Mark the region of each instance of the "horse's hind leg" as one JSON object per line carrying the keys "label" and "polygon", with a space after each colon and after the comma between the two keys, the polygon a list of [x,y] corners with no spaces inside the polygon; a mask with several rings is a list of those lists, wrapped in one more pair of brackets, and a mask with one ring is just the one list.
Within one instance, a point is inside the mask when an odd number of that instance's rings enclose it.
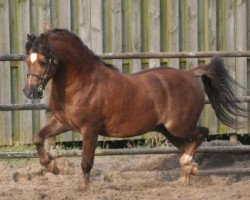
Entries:
{"label": "horse's hind leg", "polygon": [[48,154],[45,150],[44,145],[45,139],[63,132],[67,131],[68,129],[56,119],[57,118],[52,117],[48,124],[37,133],[34,136],[34,143],[36,146],[40,162],[47,170],[55,174],[59,174],[59,170],[55,162]]}
{"label": "horse's hind leg", "polygon": [[197,149],[200,145],[206,136],[208,135],[209,131],[207,128],[203,127],[197,127],[196,132],[197,130],[197,136],[189,139],[191,140],[184,145],[184,152],[181,158],[180,159],[180,163],[182,170],[182,172],[180,180],[182,184],[186,184],[190,181],[189,180],[191,174],[196,175],[198,170],[198,165],[193,161],[193,157]]}
{"label": "horse's hind leg", "polygon": [[166,136],[168,140],[178,148],[179,148],[182,153],[183,153],[180,159],[181,170],[181,176],[180,180],[182,184],[186,184],[189,182],[189,178],[191,174],[195,175],[196,174],[198,169],[198,165],[193,161],[193,157],[197,149],[200,145],[206,136],[208,135],[209,131],[207,128],[203,127],[197,127],[195,131],[196,131],[196,136],[189,139],[186,139],[178,138],[172,135],[167,130],[163,131],[165,130],[159,131],[161,132]]}

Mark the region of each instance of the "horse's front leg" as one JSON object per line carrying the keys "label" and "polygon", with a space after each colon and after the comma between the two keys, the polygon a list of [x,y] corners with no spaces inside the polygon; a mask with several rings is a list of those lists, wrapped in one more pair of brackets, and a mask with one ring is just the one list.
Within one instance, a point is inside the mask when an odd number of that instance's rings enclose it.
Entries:
{"label": "horse's front leg", "polygon": [[68,128],[54,117],[53,117],[49,120],[48,124],[37,133],[34,136],[34,143],[36,146],[40,162],[47,170],[55,174],[59,174],[59,170],[55,163],[55,162],[48,154],[45,150],[44,143],[46,138],[48,138],[54,136],[58,134],[69,130]]}
{"label": "horse's front leg", "polygon": [[98,131],[90,128],[81,131],[83,135],[83,146],[82,163],[81,163],[83,175],[83,181],[79,188],[79,190],[83,191],[87,190],[89,184],[90,176],[90,172],[92,168],[94,161],[94,156],[97,143],[98,133]]}

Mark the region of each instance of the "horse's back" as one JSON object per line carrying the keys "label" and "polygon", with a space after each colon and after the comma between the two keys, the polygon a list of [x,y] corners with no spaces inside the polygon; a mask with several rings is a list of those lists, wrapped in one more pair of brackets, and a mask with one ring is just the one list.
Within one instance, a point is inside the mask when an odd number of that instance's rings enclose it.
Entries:
{"label": "horse's back", "polygon": [[204,94],[200,83],[196,76],[192,72],[188,71],[182,71],[177,69],[171,68],[156,68],[137,73],[133,75],[135,79],[144,80],[144,87],[149,88],[148,90],[153,92],[155,97],[155,108],[158,114],[160,123],[164,125],[170,131],[176,136],[185,134],[189,130],[196,127],[197,122],[201,112],[204,106]]}

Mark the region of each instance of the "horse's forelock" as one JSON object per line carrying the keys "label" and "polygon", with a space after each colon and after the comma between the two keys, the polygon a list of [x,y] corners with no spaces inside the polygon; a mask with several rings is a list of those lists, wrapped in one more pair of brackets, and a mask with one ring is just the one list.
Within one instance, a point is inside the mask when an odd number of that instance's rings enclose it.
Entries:
{"label": "horse's forelock", "polygon": [[34,42],[32,44],[30,48],[33,52],[44,55],[47,59],[54,59],[55,57],[53,50],[51,48],[47,42],[47,40],[44,40],[43,33],[41,36],[36,38]]}
{"label": "horse's forelock", "polygon": [[32,47],[34,43],[37,38],[37,36],[33,35],[29,35],[28,33],[27,37],[26,48],[26,54],[28,54],[28,53]]}

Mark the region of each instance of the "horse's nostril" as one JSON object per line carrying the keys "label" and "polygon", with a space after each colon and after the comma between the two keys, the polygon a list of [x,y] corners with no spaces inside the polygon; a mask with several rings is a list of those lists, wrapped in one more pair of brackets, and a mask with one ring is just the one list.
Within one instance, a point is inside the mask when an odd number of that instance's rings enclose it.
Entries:
{"label": "horse's nostril", "polygon": [[23,92],[28,99],[42,99],[43,97],[43,91],[38,91],[38,87],[34,86],[30,87],[27,87],[23,89]]}

